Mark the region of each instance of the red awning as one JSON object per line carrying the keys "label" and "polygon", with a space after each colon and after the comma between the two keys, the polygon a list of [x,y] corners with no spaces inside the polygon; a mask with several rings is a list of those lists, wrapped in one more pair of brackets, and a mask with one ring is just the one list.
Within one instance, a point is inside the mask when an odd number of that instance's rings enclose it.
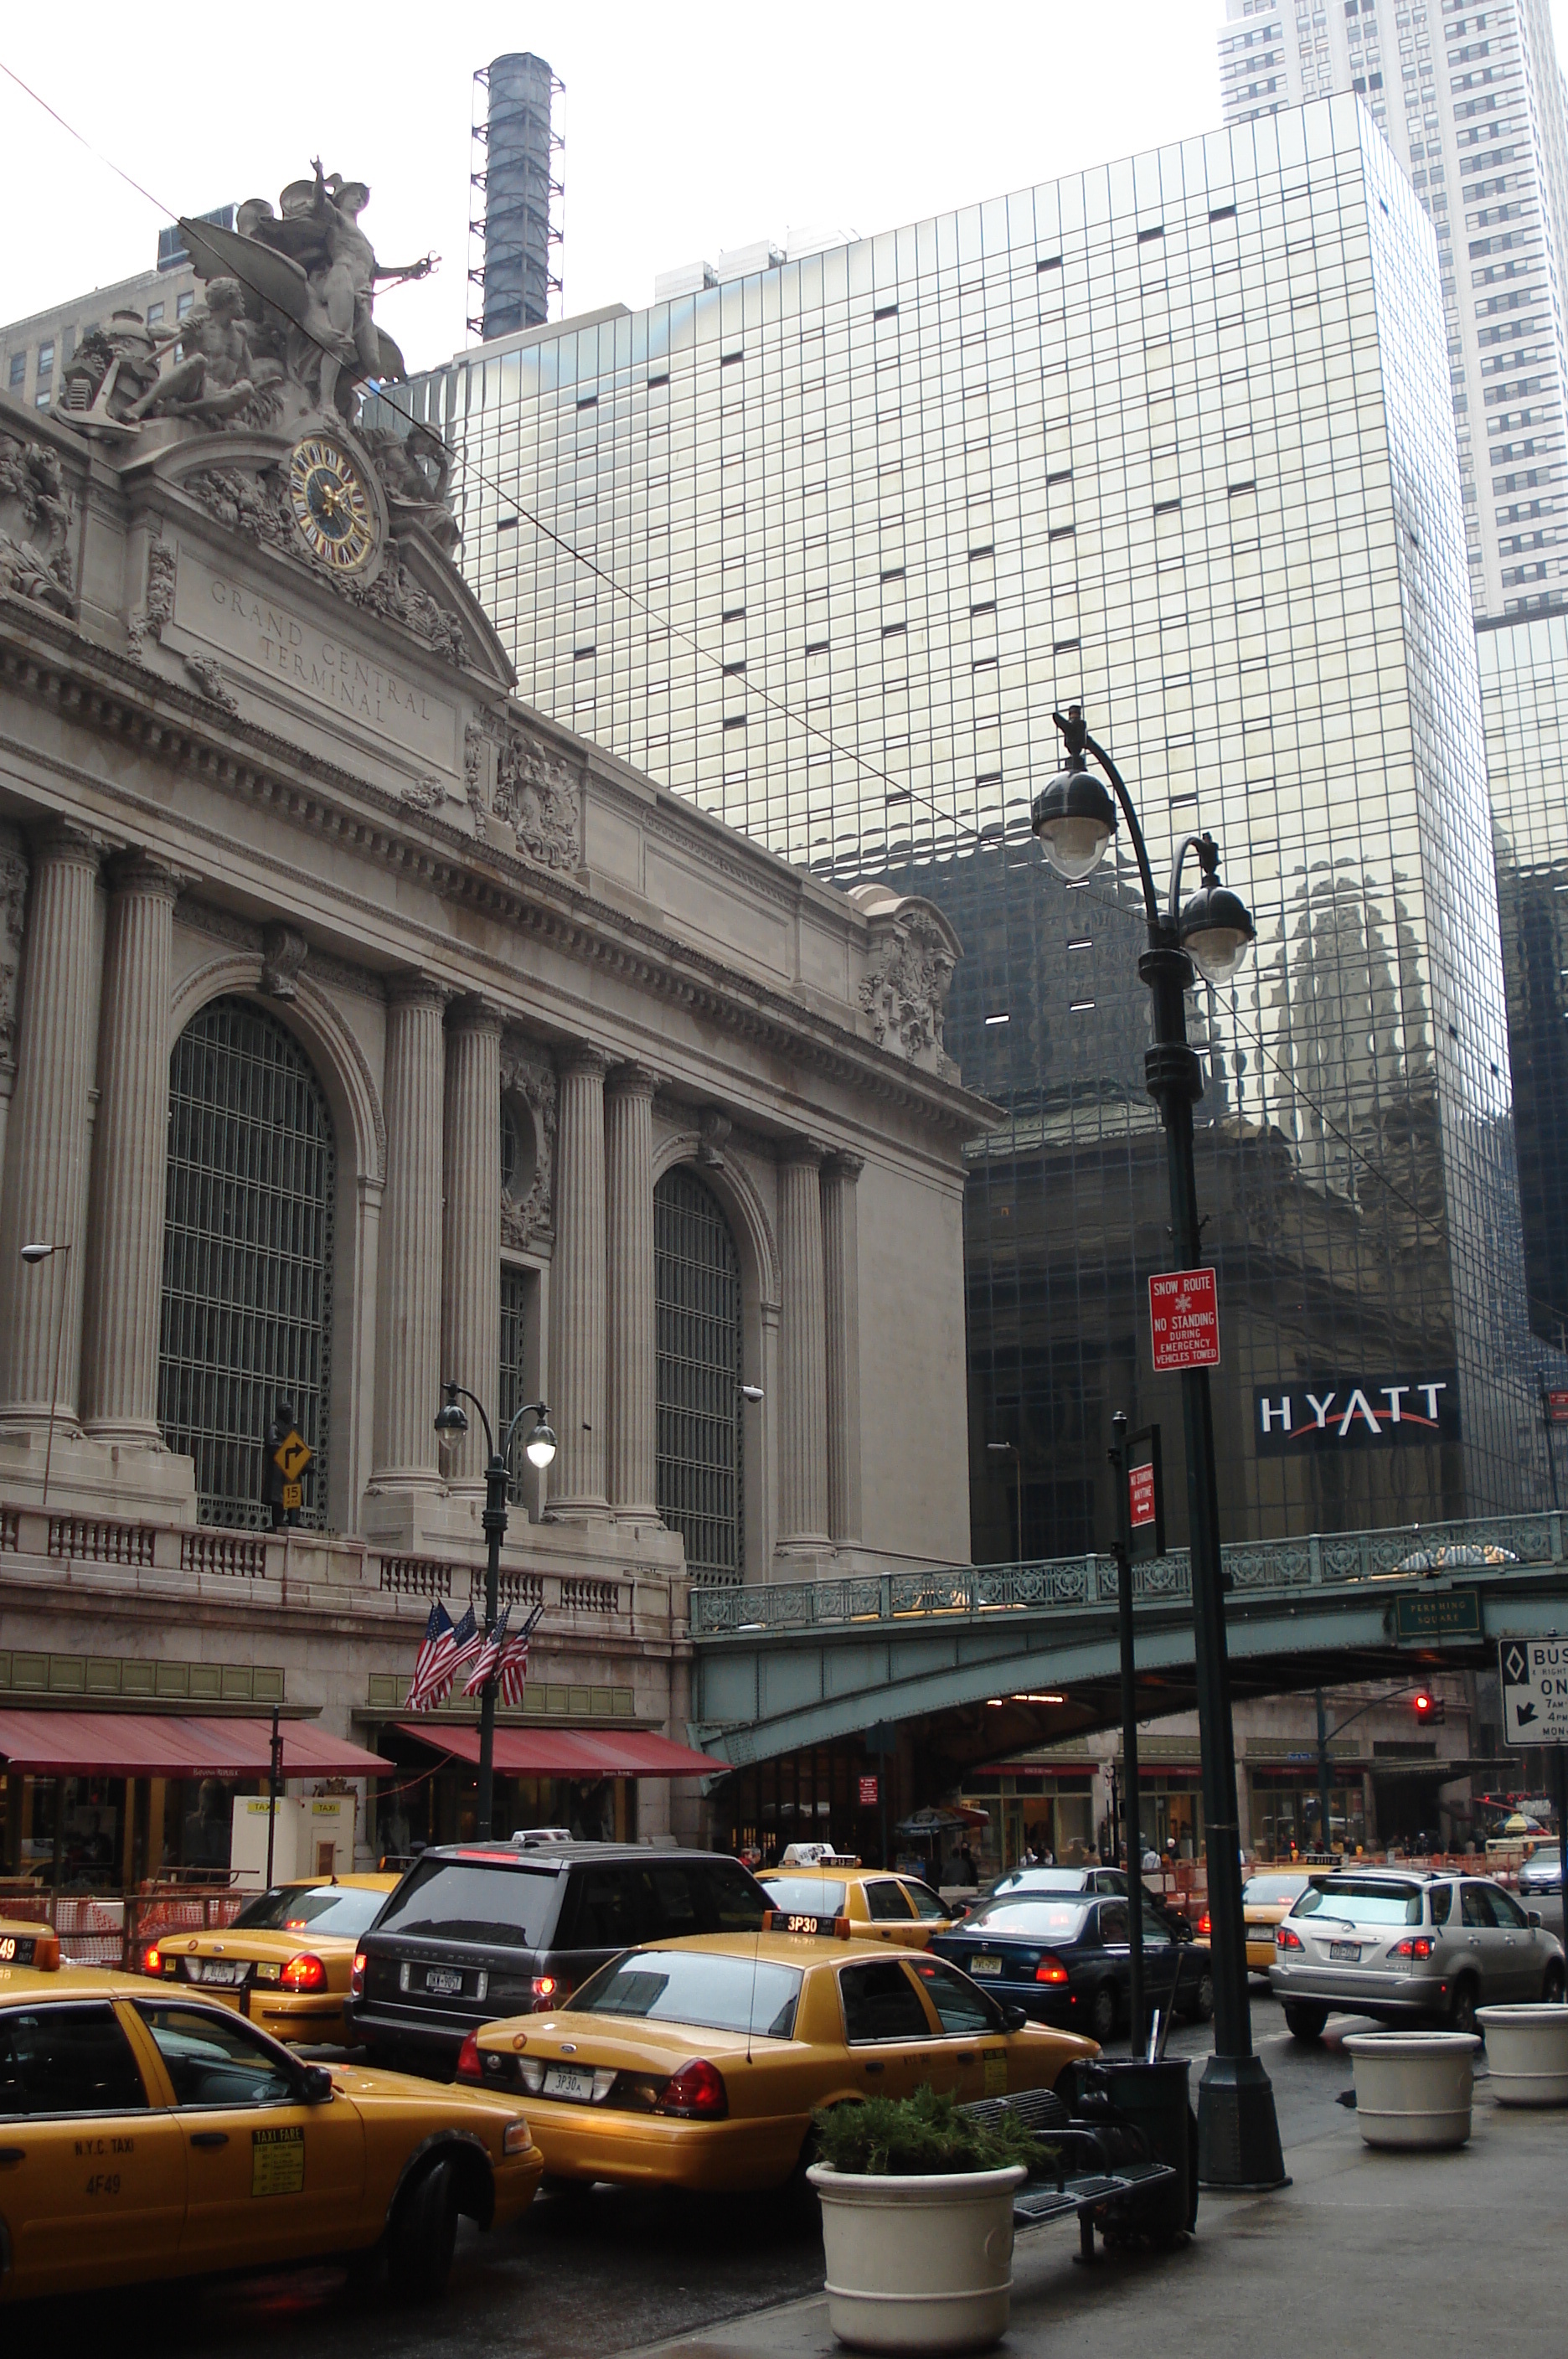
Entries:
{"label": "red awning", "polygon": [[[582,1779],[617,1777],[693,1777],[725,1773],[733,1765],[681,1745],[656,1733],[506,1728],[495,1732],[494,1768],[503,1775],[550,1776]],[[474,1765],[479,1761],[479,1731],[471,1724],[434,1727],[418,1723],[400,1723],[400,1731],[434,1749]]]}
{"label": "red awning", "polygon": [[[92,1775],[114,1777],[246,1778],[268,1774],[270,1755],[270,1721],[257,1718],[187,1717],[175,1714],[0,1709],[0,1759],[10,1771],[45,1775]],[[303,1722],[285,1720],[280,1723],[284,1778],[388,1775],[394,1764]]]}

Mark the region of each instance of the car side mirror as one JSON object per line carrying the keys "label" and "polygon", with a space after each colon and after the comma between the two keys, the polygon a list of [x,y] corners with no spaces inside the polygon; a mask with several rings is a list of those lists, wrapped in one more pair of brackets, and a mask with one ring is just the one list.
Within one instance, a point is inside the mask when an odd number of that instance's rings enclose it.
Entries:
{"label": "car side mirror", "polygon": [[1015,2003],[1008,2003],[1000,2007],[1004,2029],[1009,2033],[1026,2027],[1029,2018],[1024,2007]]}
{"label": "car side mirror", "polygon": [[1543,1923],[1542,1914],[1538,1910],[1529,1910],[1527,1914],[1530,1926],[1538,1929],[1541,1927]]}
{"label": "car side mirror", "polygon": [[300,2101],[309,2104],[318,2104],[330,2101],[334,2093],[334,2085],[331,2072],[325,2066],[319,2064],[307,2064],[302,2070],[299,2087]]}

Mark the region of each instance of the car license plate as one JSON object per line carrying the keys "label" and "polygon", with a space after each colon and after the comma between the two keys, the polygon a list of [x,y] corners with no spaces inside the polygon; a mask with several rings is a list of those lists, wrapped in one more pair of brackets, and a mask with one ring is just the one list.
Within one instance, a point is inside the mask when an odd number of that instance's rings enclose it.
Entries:
{"label": "car license plate", "polygon": [[1331,1942],[1329,1949],[1331,1961],[1360,1962],[1361,1947],[1356,1942]]}
{"label": "car license plate", "polygon": [[461,1970],[431,1967],[425,1971],[425,1987],[428,1992],[443,1995],[459,1995],[463,1987],[463,1977]]}
{"label": "car license plate", "polygon": [[548,2066],[545,2071],[543,2092],[545,2096],[588,2104],[593,2098],[593,2076],[590,2071],[564,2066]]}
{"label": "car license plate", "polygon": [[201,1984],[231,1987],[244,1983],[248,1969],[245,1962],[192,1958],[189,1962],[193,1980]]}
{"label": "car license plate", "polygon": [[969,1973],[976,1978],[999,1977],[1003,1971],[1003,1962],[999,1957],[977,1956],[970,1961]]}

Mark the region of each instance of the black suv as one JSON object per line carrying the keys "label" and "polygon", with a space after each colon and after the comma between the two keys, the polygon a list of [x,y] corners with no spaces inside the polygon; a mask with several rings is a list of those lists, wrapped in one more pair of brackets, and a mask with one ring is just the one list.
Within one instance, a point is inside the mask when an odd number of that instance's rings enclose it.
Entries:
{"label": "black suv", "polygon": [[347,2010],[351,2039],[365,2044],[376,2062],[451,2075],[466,2035],[489,2020],[567,2005],[572,1992],[609,1958],[638,1944],[686,1935],[758,1930],[771,1901],[750,1873],[730,1855],[594,1843],[564,1843],[529,1848],[504,1843],[428,1849],[390,1896],[373,1927],[359,1941]]}

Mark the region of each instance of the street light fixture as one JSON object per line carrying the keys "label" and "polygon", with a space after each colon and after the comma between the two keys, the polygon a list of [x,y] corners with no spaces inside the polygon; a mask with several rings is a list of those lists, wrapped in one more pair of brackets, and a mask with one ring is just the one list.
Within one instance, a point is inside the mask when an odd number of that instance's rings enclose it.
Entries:
{"label": "street light fixture", "polygon": [[[542,1400],[521,1406],[511,1419],[499,1450],[485,1408],[475,1395],[449,1379],[444,1386],[446,1399],[433,1420],[437,1434],[456,1437],[469,1431],[469,1419],[461,1405],[462,1398],[471,1402],[481,1419],[489,1454],[485,1469],[486,1495],[482,1522],[487,1543],[485,1594],[486,1629],[493,1632],[498,1614],[499,1550],[507,1528],[510,1451],[523,1419],[533,1415],[537,1419],[524,1445],[529,1462],[541,1471],[549,1467],[557,1452],[557,1439],[548,1421],[547,1404]],[[482,1690],[476,1818],[478,1839],[488,1840],[492,1834],[495,1677],[493,1672]]]}
{"label": "street light fixture", "polygon": [[[1187,1040],[1184,995],[1198,970],[1217,985],[1233,980],[1251,948],[1257,930],[1242,899],[1219,881],[1219,850],[1211,835],[1184,835],[1176,846],[1167,908],[1161,910],[1141,829],[1127,788],[1111,757],[1090,737],[1080,704],[1052,715],[1063,740],[1064,767],[1032,800],[1032,825],[1053,867],[1072,884],[1085,879],[1116,833],[1118,803],[1126,819],[1145,902],[1149,942],[1138,967],[1153,997],[1153,1044],[1145,1054],[1146,1087],[1160,1110],[1167,1138],[1173,1247],[1177,1267],[1192,1268],[1202,1255],[1191,1110],[1204,1090],[1201,1063]],[[1265,2189],[1284,2183],[1285,2174],[1271,2085],[1252,2047],[1246,1961],[1234,1737],[1225,1636],[1213,1416],[1206,1367],[1181,1375],[1187,1469],[1195,1679],[1200,1723],[1214,1995],[1214,2047],[1199,2088],[1199,2179],[1213,2186]],[[1197,853],[1203,881],[1184,906],[1180,899],[1182,867],[1190,849]],[[1115,794],[1085,765],[1092,755]]]}
{"label": "street light fixture", "polygon": [[[63,1336],[64,1315],[67,1288],[62,1276],[57,1312],[57,1329],[41,1504],[47,1507]],[[22,1245],[19,1249],[21,1260],[30,1266],[39,1265],[58,1254],[68,1254],[72,1249],[70,1243],[34,1242]]]}

